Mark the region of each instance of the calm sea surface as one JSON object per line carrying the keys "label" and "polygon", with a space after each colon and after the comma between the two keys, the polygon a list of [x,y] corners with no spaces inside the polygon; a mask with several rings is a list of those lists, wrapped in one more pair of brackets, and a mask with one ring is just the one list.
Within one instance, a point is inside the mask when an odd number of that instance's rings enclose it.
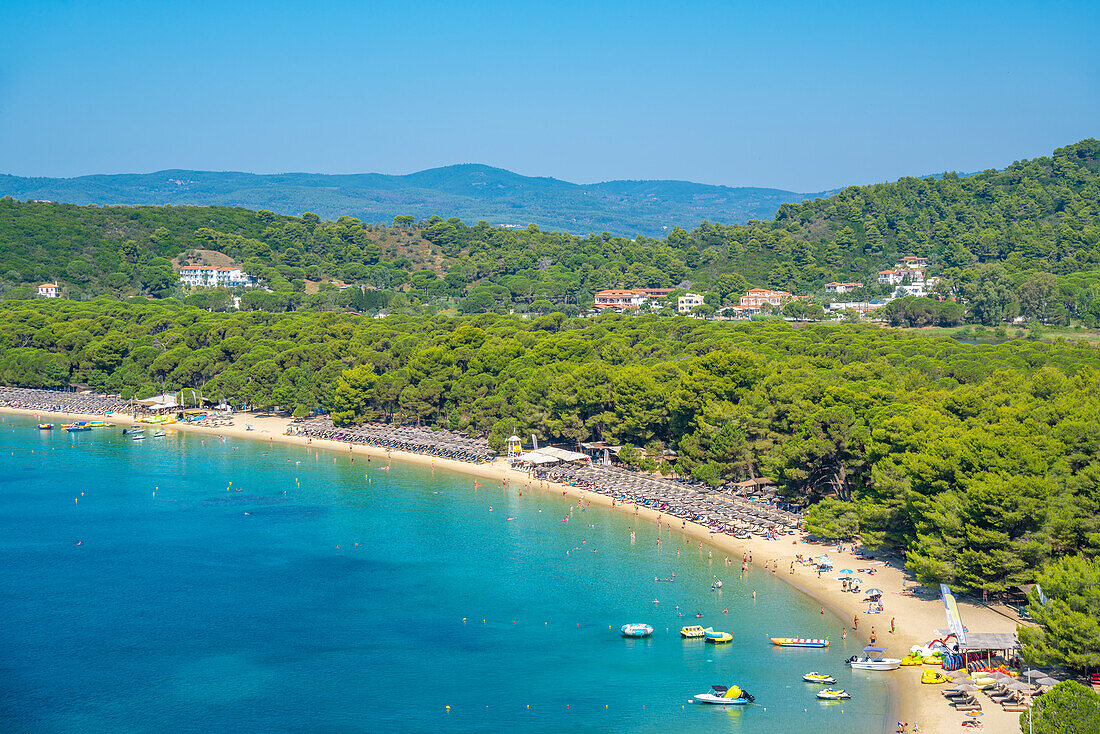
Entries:
{"label": "calm sea surface", "polygon": [[[570,510],[571,500],[539,491],[517,492],[455,474],[395,463],[388,472],[364,458],[242,440],[217,441],[179,433],[135,443],[118,428],[76,433],[37,431],[32,420],[6,416],[0,426],[0,730],[42,732],[348,732],[558,732],[879,732],[887,728],[885,678],[842,666],[856,645],[840,643],[838,619],[820,616],[818,604],[757,569],[738,581],[739,563],[729,568],[675,532],[656,546],[657,530],[648,524],[630,540],[631,516],[607,509]],[[757,697],[747,709],[696,706],[685,703],[712,684],[739,684]],[[843,703],[820,703],[799,677],[810,669],[833,673],[855,698]],[[698,622],[732,632],[734,644],[719,647],[679,639],[678,627]],[[835,638],[831,651],[775,649],[766,636],[825,636]],[[647,621],[658,630],[650,640],[623,640],[617,627],[631,621]],[[715,576],[725,581],[722,592],[710,591]]]}

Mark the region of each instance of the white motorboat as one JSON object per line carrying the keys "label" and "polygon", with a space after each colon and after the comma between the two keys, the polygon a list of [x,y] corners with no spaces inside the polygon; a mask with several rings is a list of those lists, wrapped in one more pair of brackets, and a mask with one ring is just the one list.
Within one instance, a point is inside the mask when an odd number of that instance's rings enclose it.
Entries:
{"label": "white motorboat", "polygon": [[814,671],[804,675],[802,679],[807,682],[832,685],[836,683],[836,679],[832,676]]}
{"label": "white motorboat", "polygon": [[858,656],[854,655],[847,660],[846,664],[853,669],[888,671],[900,669],[901,659],[887,658],[880,656],[886,650],[880,647],[870,646],[864,648],[863,655]]}
{"label": "white motorboat", "polygon": [[842,700],[851,699],[851,695],[843,689],[826,689],[818,692],[816,695],[817,698],[825,700]]}
{"label": "white motorboat", "polygon": [[162,431],[156,431],[153,435],[154,438],[162,437],[166,437],[166,432]]}
{"label": "white motorboat", "polygon": [[146,439],[146,435],[143,433],[137,433],[132,436],[132,440],[137,441]]}
{"label": "white motorboat", "polygon": [[745,705],[755,700],[753,696],[737,686],[711,685],[711,692],[694,695],[693,701],[697,703],[723,705]]}

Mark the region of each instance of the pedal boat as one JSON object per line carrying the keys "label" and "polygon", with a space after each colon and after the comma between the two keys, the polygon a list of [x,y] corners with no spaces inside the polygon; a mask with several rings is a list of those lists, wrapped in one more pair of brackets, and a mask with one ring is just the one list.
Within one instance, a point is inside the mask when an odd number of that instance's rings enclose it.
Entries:
{"label": "pedal boat", "polygon": [[732,635],[727,632],[715,631],[709,628],[704,632],[705,638],[705,642],[713,644],[727,644],[733,641]]}

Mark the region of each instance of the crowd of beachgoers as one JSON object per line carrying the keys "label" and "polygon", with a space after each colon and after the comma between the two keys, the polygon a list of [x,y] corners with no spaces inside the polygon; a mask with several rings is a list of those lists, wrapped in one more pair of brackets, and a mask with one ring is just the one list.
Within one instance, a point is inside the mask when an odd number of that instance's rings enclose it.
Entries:
{"label": "crowd of beachgoers", "polygon": [[774,490],[742,490],[729,486],[716,490],[694,480],[681,480],[659,477],[611,467],[568,464],[532,470],[532,475],[543,480],[581,488],[606,496],[619,503],[642,506],[707,527],[713,531],[738,536],[754,535],[773,538],[793,533],[800,527],[801,515],[780,508]]}
{"label": "crowd of beachgoers", "polygon": [[128,402],[117,396],[44,389],[0,387],[0,407],[14,408],[47,412],[93,415],[104,415],[114,412],[127,412],[130,408]]}
{"label": "crowd of beachgoers", "polygon": [[473,463],[483,463],[493,461],[497,456],[485,439],[472,439],[462,434],[446,430],[437,430],[421,427],[374,423],[367,423],[350,427],[336,427],[328,415],[307,420],[291,426],[288,430],[288,435],[329,440],[406,452]]}

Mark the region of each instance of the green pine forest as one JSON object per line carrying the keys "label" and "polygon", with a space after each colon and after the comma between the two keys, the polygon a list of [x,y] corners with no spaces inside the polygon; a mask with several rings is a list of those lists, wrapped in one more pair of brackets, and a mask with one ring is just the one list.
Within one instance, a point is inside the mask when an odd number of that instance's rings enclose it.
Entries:
{"label": "green pine forest", "polygon": [[[883,315],[898,326],[968,321],[997,327],[1018,316],[1049,324],[1097,325],[1100,318],[1100,141],[1086,140],[1050,156],[962,178],[954,175],[845,189],[833,197],[782,207],[773,221],[672,231],[664,240],[502,229],[435,218],[372,228],[349,218],[289,217],[240,209],[183,207],[87,207],[0,200],[0,279],[0,384],[51,388],[82,382],[129,398],[194,386],[206,397],[305,414],[323,408],[340,424],[385,419],[487,435],[496,449],[514,431],[564,445],[598,439],[631,446],[624,454],[639,470],[690,475],[712,485],[753,476],[772,476],[788,499],[805,507],[808,529],[830,539],[859,534],[867,545],[905,549],[908,567],[920,581],[997,594],[1038,579],[1068,594],[1059,614],[1031,605],[1044,627],[1024,641],[1034,658],[1100,666],[1100,635],[1091,647],[1078,642],[1100,619],[1088,582],[1100,570],[1100,351],[1085,340],[1015,340],[984,346],[876,324],[706,320],[661,312],[580,317],[599,288],[694,285],[720,310],[748,286],[770,286],[818,296],[825,281],[869,278],[902,255],[926,255],[941,278],[939,298],[894,300]],[[199,250],[219,250],[266,280],[271,290],[246,293],[238,312],[212,292],[180,294],[169,261]],[[67,299],[27,299],[30,284],[57,277],[69,290]],[[334,279],[365,286],[341,291],[323,284]]]}

